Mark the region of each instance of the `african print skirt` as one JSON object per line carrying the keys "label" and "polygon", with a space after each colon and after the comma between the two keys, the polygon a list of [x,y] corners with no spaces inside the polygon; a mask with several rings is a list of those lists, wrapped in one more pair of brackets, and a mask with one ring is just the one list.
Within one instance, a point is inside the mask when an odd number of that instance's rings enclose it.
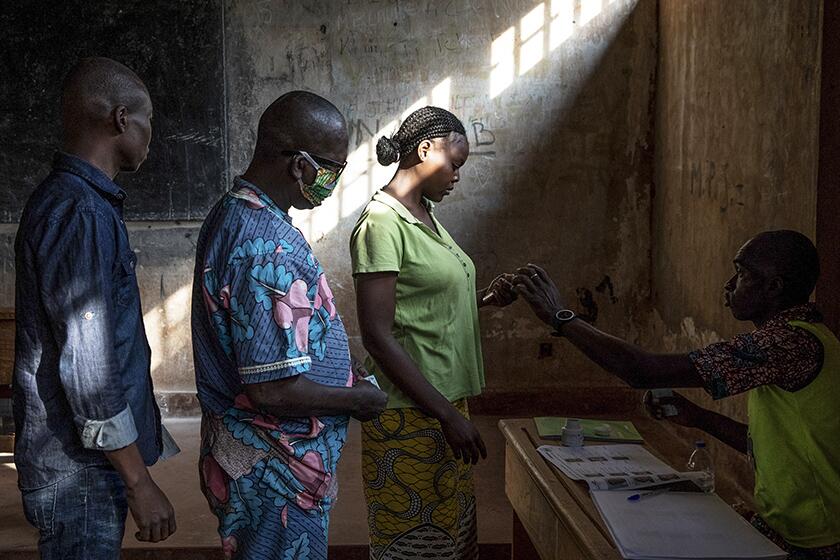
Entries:
{"label": "african print skirt", "polygon": [[[362,438],[364,491],[367,502],[371,560],[436,559],[459,560],[476,560],[478,556],[475,503],[472,478],[472,466],[457,460],[445,439],[439,422],[414,407],[385,410],[377,419],[363,423]],[[469,418],[466,398],[453,403],[464,416]]]}

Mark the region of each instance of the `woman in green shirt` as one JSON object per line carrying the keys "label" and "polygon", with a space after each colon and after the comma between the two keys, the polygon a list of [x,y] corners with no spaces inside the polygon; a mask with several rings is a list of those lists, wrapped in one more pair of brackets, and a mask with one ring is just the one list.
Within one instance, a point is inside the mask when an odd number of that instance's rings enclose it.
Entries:
{"label": "woman in green shirt", "polygon": [[351,236],[351,252],[357,296],[357,309],[364,346],[372,358],[367,365],[389,396],[388,407],[378,418],[363,424],[363,477],[368,510],[371,556],[374,560],[410,556],[422,545],[424,555],[435,551],[435,558],[474,560],[477,556],[475,505],[471,476],[473,465],[487,453],[478,431],[469,419],[466,398],[480,394],[484,381],[477,310],[482,305],[508,306],[515,298],[510,275],[500,275],[484,290],[476,291],[474,265],[434,216],[433,207],[452,191],[470,151],[463,125],[452,113],[437,107],[423,107],[410,115],[392,138],[381,137],[377,145],[378,161],[383,165],[400,162],[395,175],[385,187],[375,194],[361,215]]}

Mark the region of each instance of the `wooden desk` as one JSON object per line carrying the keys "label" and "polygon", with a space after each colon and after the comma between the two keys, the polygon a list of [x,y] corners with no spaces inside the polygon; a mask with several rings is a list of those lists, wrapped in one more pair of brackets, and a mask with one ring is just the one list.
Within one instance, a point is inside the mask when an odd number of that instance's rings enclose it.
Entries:
{"label": "wooden desk", "polygon": [[[542,457],[535,448],[544,444],[558,445],[557,440],[541,440],[532,419],[500,420],[499,426],[506,440],[505,475],[506,494],[514,510],[514,521],[512,551],[512,560],[621,560],[620,555],[590,497],[587,484],[569,479]],[[647,449],[669,464],[676,465],[686,461],[690,448],[687,444],[661,429],[654,420],[646,418],[631,418],[645,439]]]}

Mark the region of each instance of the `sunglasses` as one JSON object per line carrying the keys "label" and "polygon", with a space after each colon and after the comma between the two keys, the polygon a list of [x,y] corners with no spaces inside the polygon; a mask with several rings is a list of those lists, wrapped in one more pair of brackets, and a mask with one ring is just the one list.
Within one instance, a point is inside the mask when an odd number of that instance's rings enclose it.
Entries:
{"label": "sunglasses", "polygon": [[287,155],[299,155],[305,158],[313,167],[316,171],[316,179],[314,184],[323,187],[337,183],[347,164],[347,162],[340,163],[324,157],[309,153],[303,150],[285,150],[280,153]]}

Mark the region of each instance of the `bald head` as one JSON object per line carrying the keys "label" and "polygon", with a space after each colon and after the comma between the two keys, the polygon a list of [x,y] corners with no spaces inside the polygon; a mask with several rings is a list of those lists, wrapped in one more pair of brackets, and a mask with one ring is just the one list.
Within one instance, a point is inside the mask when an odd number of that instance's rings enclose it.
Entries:
{"label": "bald head", "polygon": [[304,91],[293,91],[283,95],[274,101],[264,112],[260,118],[254,156],[254,160],[269,162],[278,158],[283,150],[303,150],[335,159],[346,150],[349,139],[345,120],[340,111],[326,99],[313,93]]}
{"label": "bald head", "polygon": [[796,304],[807,302],[816,285],[820,271],[819,258],[816,248],[809,238],[803,234],[792,230],[778,230],[760,233],[745,244],[739,252],[739,256],[742,261],[758,271],[765,277],[780,276],[784,283],[783,303]]}
{"label": "bald head", "polygon": [[138,110],[150,100],[147,89],[137,74],[124,65],[111,59],[102,57],[82,58],[69,72],[65,78],[62,96],[62,112],[65,129],[71,124],[74,129],[95,123],[107,121],[116,107],[125,106],[131,113]]}

